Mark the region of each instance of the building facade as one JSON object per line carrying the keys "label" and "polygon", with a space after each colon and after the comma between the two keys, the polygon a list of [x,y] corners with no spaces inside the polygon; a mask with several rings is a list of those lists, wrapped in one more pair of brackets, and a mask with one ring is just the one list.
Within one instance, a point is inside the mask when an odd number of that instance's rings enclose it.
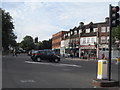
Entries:
{"label": "building facade", "polygon": [[55,54],[60,54],[60,50],[62,38],[63,36],[67,31],[61,31],[53,35],[52,36],[52,50],[53,50],[57,53]]}
{"label": "building facade", "polygon": [[[72,55],[75,57],[77,57],[85,59],[94,59],[101,58],[101,56],[104,52],[105,57],[108,57],[109,53],[109,45],[108,47],[109,39],[109,18],[107,17],[104,22],[96,23],[91,22],[88,24],[84,25],[83,21],[82,23],[81,21],[78,27],[75,26],[74,28],[67,31],[60,36],[62,36],[60,40],[53,38],[53,48],[59,48],[61,56],[66,56],[68,57]],[[56,45],[54,41],[54,40],[59,41],[59,45],[57,47]],[[59,36],[58,32],[57,35],[58,36]]]}

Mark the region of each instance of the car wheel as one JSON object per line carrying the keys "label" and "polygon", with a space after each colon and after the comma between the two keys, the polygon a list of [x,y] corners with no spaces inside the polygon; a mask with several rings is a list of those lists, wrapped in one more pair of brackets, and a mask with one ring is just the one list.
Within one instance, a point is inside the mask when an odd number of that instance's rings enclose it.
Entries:
{"label": "car wheel", "polygon": [[41,62],[41,59],[39,57],[35,60],[38,62]]}
{"label": "car wheel", "polygon": [[59,59],[55,58],[57,59],[53,60],[57,63],[59,62]]}

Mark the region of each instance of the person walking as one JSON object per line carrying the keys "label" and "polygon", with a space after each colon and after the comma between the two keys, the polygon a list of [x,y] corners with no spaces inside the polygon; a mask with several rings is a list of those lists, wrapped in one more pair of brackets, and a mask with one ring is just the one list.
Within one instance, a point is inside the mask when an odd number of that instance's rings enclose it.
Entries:
{"label": "person walking", "polygon": [[106,58],[105,57],[104,52],[102,55],[102,59]]}
{"label": "person walking", "polygon": [[81,54],[81,59],[85,59],[82,57],[84,57],[84,53],[82,51]]}
{"label": "person walking", "polygon": [[17,56],[17,50],[15,48],[13,51],[13,56]]}

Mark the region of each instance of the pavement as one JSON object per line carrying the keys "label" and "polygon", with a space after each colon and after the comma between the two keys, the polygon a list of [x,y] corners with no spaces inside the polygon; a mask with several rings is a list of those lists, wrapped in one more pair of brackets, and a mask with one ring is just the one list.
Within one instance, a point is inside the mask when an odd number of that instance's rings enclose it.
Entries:
{"label": "pavement", "polygon": [[74,58],[66,58],[66,57],[63,59],[69,60],[73,60],[86,61],[96,61],[98,60],[92,59],[86,59]]}

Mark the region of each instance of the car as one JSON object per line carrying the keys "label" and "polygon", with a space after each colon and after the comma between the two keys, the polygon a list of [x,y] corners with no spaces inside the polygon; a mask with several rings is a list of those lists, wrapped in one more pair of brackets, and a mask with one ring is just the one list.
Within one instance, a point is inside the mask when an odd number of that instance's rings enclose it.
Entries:
{"label": "car", "polygon": [[53,51],[50,51],[46,50],[48,51],[44,50],[37,50],[39,51],[35,51],[31,56],[31,59],[34,61],[38,61],[39,62],[43,60],[46,60],[52,62],[59,62],[60,61],[60,57],[56,55]]}

